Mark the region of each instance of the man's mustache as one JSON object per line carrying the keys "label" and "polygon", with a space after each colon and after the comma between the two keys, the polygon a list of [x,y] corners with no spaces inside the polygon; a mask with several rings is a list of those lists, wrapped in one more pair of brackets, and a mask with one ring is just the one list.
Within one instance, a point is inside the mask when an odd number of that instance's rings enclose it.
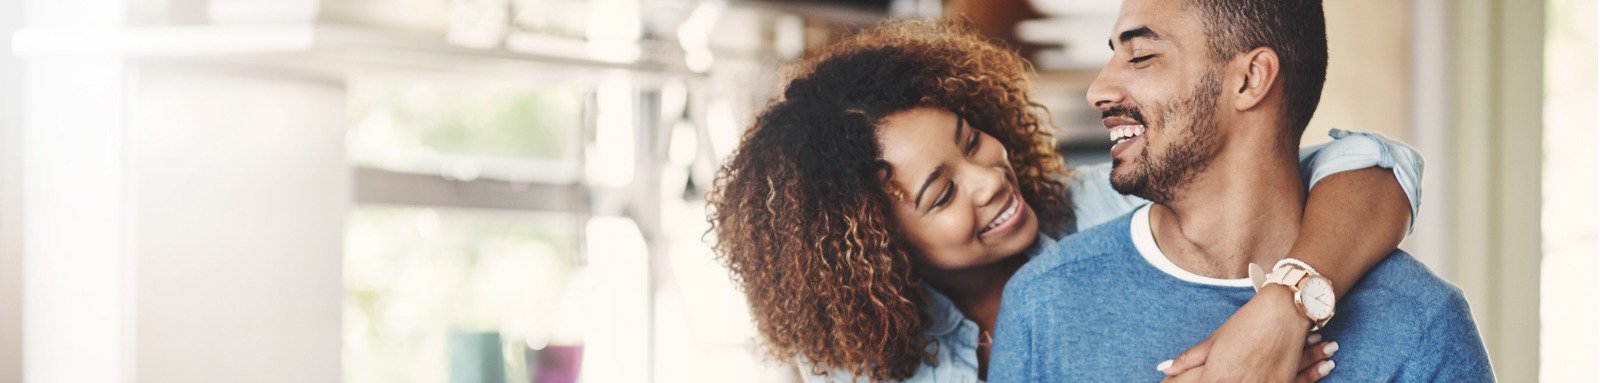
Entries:
{"label": "man's mustache", "polygon": [[1116,106],[1102,112],[1102,119],[1112,117],[1119,117],[1131,119],[1137,122],[1143,126],[1146,122],[1139,110],[1130,106]]}

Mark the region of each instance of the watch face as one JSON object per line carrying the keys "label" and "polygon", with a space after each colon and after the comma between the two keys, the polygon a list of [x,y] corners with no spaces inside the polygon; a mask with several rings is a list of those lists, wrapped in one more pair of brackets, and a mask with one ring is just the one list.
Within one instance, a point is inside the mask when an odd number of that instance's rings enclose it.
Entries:
{"label": "watch face", "polygon": [[1314,320],[1321,320],[1329,318],[1334,312],[1335,299],[1332,287],[1327,279],[1319,277],[1313,277],[1307,279],[1300,291],[1301,302],[1308,316]]}

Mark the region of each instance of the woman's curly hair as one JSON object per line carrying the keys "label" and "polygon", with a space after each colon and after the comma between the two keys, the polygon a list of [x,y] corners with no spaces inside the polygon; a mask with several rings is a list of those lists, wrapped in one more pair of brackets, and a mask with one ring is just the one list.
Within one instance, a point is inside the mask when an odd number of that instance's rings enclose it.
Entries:
{"label": "woman's curly hair", "polygon": [[965,118],[972,126],[998,139],[1007,150],[1022,197],[1034,207],[1044,230],[1056,230],[1070,220],[1070,205],[1059,179],[1065,172],[1042,108],[1029,99],[1030,66],[1013,51],[979,36],[964,22],[893,21],[870,28],[805,59],[794,68],[782,95],[758,116],[718,174],[707,204],[716,250],[749,300],[754,320],[772,357],[791,362],[805,362],[817,375],[833,370],[876,381],[908,379],[922,363],[932,363],[936,344],[924,335],[932,319],[920,309],[927,303],[908,243],[899,238],[890,211],[895,198],[886,180],[890,165],[882,160],[876,127],[888,115],[920,107],[942,108]]}

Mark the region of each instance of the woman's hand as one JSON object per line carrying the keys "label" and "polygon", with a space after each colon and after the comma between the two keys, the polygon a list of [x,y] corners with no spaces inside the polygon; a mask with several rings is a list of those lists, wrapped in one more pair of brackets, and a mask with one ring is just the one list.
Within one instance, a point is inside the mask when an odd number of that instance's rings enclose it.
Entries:
{"label": "woman's hand", "polygon": [[[1304,349],[1301,359],[1301,368],[1299,372],[1294,378],[1293,383],[1309,383],[1316,382],[1328,375],[1336,365],[1330,358],[1333,352],[1337,351],[1338,345],[1333,342],[1321,342],[1319,335],[1313,334],[1307,341],[1308,346]],[[1226,381],[1225,378],[1205,376],[1207,366],[1201,365],[1187,370],[1175,376],[1170,376],[1164,379],[1163,382],[1203,382],[1207,379],[1217,379],[1212,381]]]}
{"label": "woman's hand", "polygon": [[1233,382],[1250,382],[1315,381],[1326,375],[1334,364],[1329,358],[1339,347],[1334,342],[1320,342],[1320,336],[1308,336],[1310,321],[1303,317],[1293,305],[1292,291],[1280,285],[1268,285],[1234,314],[1206,340],[1181,354],[1178,358],[1157,367],[1169,376],[1169,381]]}

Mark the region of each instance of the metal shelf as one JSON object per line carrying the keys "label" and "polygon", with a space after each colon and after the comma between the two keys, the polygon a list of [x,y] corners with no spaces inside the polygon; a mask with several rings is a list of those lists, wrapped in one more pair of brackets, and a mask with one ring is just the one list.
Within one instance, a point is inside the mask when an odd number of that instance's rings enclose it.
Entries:
{"label": "metal shelf", "polygon": [[633,60],[603,60],[585,51],[583,42],[549,37],[510,35],[507,40],[521,42],[490,48],[473,48],[450,43],[441,34],[325,23],[229,26],[203,25],[95,29],[29,28],[20,30],[12,36],[13,53],[26,59],[71,56],[118,56],[153,62],[218,63],[288,70],[323,76],[341,76],[355,71],[388,70],[448,71],[527,74],[569,78],[577,74],[619,70],[645,76],[692,77],[701,76],[685,67],[682,51],[669,44],[647,41],[639,43],[640,58]]}
{"label": "metal shelf", "polygon": [[489,179],[480,179],[468,181],[449,180],[436,175],[404,173],[365,167],[355,167],[353,171],[354,199],[357,203],[428,206],[443,206],[492,209],[557,212],[587,214],[591,208],[589,194],[583,186],[575,184],[560,185],[513,182]]}

